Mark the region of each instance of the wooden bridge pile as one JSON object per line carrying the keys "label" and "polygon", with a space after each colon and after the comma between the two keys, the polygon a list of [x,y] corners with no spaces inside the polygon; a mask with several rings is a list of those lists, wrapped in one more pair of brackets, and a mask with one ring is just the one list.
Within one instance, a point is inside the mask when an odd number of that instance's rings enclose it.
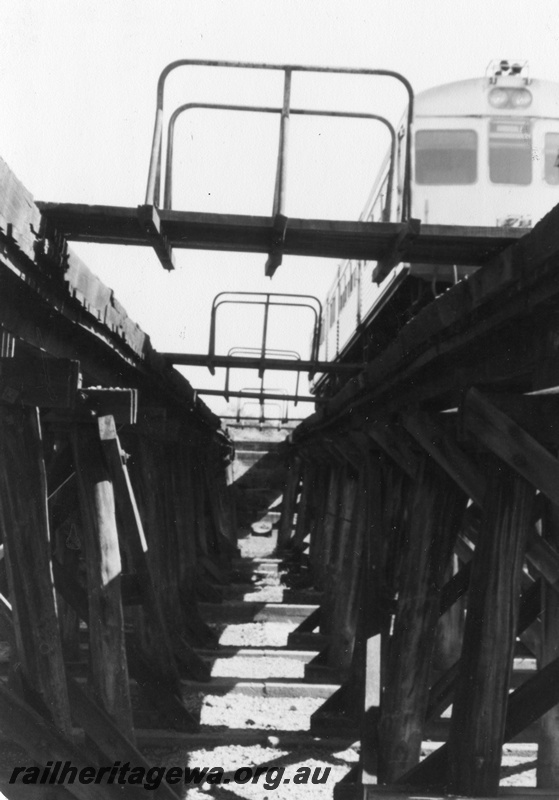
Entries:
{"label": "wooden bridge pile", "polygon": [[[324,593],[320,609],[303,627],[326,634],[328,643],[313,667],[344,679],[340,689],[313,717],[315,731],[348,728],[361,731],[361,763],[336,788],[336,797],[373,797],[375,779],[404,793],[406,786],[426,797],[426,790],[473,796],[497,794],[503,744],[521,735],[538,743],[538,787],[559,789],[559,377],[559,211],[557,207],[529,233],[464,282],[447,291],[402,329],[394,343],[294,432],[280,528],[281,547],[308,568],[314,586]],[[519,654],[537,659],[537,666],[524,681],[512,668]],[[428,737],[445,743],[421,762],[421,743]],[[452,705],[452,716],[440,717]]]}
{"label": "wooden bridge pile", "polygon": [[[196,397],[186,379],[163,363],[140,328],[131,321],[113,295],[59,239],[53,238],[29,194],[4,164],[0,162],[0,320],[2,344],[0,363],[0,523],[3,547],[0,576],[0,640],[11,642],[11,666],[8,683],[0,684],[1,733],[25,748],[32,760],[41,763],[71,760],[74,766],[123,762],[143,765],[146,759],[136,750],[134,730],[139,725],[191,730],[197,725],[180,695],[180,677],[209,680],[208,668],[193,648],[215,644],[214,634],[197,613],[197,600],[211,598],[213,583],[224,579],[236,550],[234,516],[227,494],[226,473],[232,450],[218,419]],[[113,787],[75,785],[67,787],[76,797],[112,798]],[[83,649],[85,634],[89,661],[88,687],[72,676]],[[75,742],[75,726],[84,729],[87,751]],[[160,787],[161,796],[175,796],[168,785]]]}

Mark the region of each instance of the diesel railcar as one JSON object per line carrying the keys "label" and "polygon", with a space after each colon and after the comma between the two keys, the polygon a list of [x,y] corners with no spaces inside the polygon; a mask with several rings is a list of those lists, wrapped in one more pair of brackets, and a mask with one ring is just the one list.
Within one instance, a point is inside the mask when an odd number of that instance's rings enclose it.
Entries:
{"label": "diesel railcar", "polygon": [[[411,164],[412,197],[411,216],[427,224],[518,227],[529,228],[559,201],[559,83],[530,78],[527,64],[502,61],[491,65],[484,77],[445,84],[417,94],[412,131]],[[383,347],[405,321],[436,295],[473,271],[474,267],[439,266],[399,264],[378,284],[372,280],[376,262],[346,261],[339,266],[336,279],[325,301],[320,350],[320,360],[369,357]],[[396,146],[393,159],[388,155],[378,175],[360,219],[364,221],[400,221],[403,191],[405,127],[403,123],[397,130]],[[320,379],[316,387],[318,391],[326,379]]]}

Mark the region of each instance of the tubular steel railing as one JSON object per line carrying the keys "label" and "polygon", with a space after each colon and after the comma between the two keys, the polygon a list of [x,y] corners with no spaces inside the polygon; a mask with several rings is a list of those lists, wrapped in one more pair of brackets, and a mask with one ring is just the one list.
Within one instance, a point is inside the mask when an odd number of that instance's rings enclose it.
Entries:
{"label": "tubular steel railing", "polygon": [[[283,358],[290,360],[301,361],[301,356],[297,351],[286,350],[266,349],[265,354],[266,358],[270,357],[275,358]],[[228,356],[254,356],[260,355],[261,351],[257,348],[241,347],[233,347],[228,352]],[[230,373],[231,367],[227,365],[226,369],[225,386],[223,394],[224,398],[228,401],[230,396],[233,394],[230,390]],[[288,398],[294,400],[295,406],[299,400],[299,392],[300,372],[296,372],[296,382],[294,396]],[[264,393],[264,377],[262,373],[260,378],[261,382],[260,393]],[[266,390],[270,392],[276,390]]]}
{"label": "tubular steel railing", "polygon": [[[240,398],[239,400],[237,410],[236,422],[240,423],[241,419],[246,419],[247,417],[244,411],[247,407],[258,405],[260,408],[260,415],[257,419],[261,424],[277,418],[266,417],[264,404],[256,400],[249,399],[242,403]],[[287,423],[289,419],[287,404],[288,403],[282,402],[283,403],[266,401],[270,409],[274,407],[279,410],[279,415],[277,419],[283,424]]]}
{"label": "tubular steel railing", "polygon": [[[280,113],[280,133],[272,216],[277,219],[284,217],[285,205],[286,170],[289,118],[291,113],[308,113],[332,116],[353,116],[378,118],[372,115],[335,112],[317,112],[300,109],[291,109],[291,87],[293,73],[341,74],[392,78],[401,83],[407,91],[408,101],[404,180],[402,204],[402,221],[409,219],[411,208],[411,130],[414,100],[413,90],[408,80],[399,73],[390,70],[376,69],[338,68],[296,65],[281,65],[193,59],[180,59],[166,66],[159,77],[154,128],[146,194],[146,205],[159,206],[160,202],[163,147],[164,99],[166,79],[172,71],[180,67],[200,66],[205,67],[233,68],[280,71],[284,73],[283,102],[281,109],[273,109],[254,107],[228,107],[232,110],[261,110],[271,113]],[[201,107],[223,108],[221,106],[208,104]],[[165,192],[166,202],[170,197],[170,190]],[[166,164],[170,160],[167,153]],[[192,106],[188,104],[183,109]]]}
{"label": "tubular steel railing", "polygon": [[[318,362],[320,336],[322,320],[322,305],[318,298],[309,295],[299,294],[252,292],[240,292],[220,292],[213,300],[211,313],[209,346],[207,363],[211,374],[215,374],[215,367],[213,360],[216,354],[216,325],[217,311],[219,307],[226,304],[243,305],[260,305],[264,307],[264,313],[262,341],[259,351],[259,376],[261,379],[266,368],[266,362],[269,351],[267,347],[269,312],[271,307],[284,307],[307,308],[314,314],[313,335],[311,345],[311,362]],[[288,298],[287,302],[279,298]],[[299,300],[302,302],[292,302],[292,300]]]}
{"label": "tubular steel railing", "polygon": [[226,396],[224,390],[205,388],[198,388],[194,390],[197,395],[204,395],[222,397],[227,401],[232,397],[236,397],[251,398],[265,401],[269,399],[273,400],[290,401],[296,406],[300,402],[306,402],[316,404],[326,402],[326,399],[313,396],[303,396],[290,394],[284,389],[264,389],[262,392],[259,388],[252,391],[248,389],[238,390],[230,390]]}
{"label": "tubular steel railing", "polygon": [[[224,111],[259,113],[271,113],[282,114],[282,108],[277,107],[236,105],[205,103],[188,103],[178,107],[171,116],[168,123],[166,157],[164,185],[163,208],[172,210],[173,172],[174,138],[176,121],[181,114],[192,109],[200,109]],[[394,126],[385,117],[371,113],[351,112],[305,109],[291,109],[290,113],[295,115],[322,116],[340,118],[367,119],[377,121],[385,125],[389,132],[390,138],[390,165],[394,164],[396,137]],[[387,207],[391,208],[392,196],[393,171],[390,167],[386,201]]]}

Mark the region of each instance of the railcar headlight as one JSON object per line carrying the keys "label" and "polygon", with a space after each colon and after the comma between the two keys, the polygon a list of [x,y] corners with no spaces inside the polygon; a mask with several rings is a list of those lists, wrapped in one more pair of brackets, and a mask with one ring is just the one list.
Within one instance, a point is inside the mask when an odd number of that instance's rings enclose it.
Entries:
{"label": "railcar headlight", "polygon": [[530,91],[523,88],[514,90],[511,95],[511,103],[513,107],[520,108],[525,108],[531,105],[532,101],[532,95]]}
{"label": "railcar headlight", "polygon": [[488,98],[491,105],[496,108],[526,108],[532,104],[532,94],[528,89],[522,88],[515,89],[513,88],[506,89],[506,88],[499,87],[491,90]]}
{"label": "railcar headlight", "polygon": [[490,91],[489,96],[489,102],[493,107],[498,108],[502,108],[507,106],[509,102],[509,92],[502,88],[495,88]]}

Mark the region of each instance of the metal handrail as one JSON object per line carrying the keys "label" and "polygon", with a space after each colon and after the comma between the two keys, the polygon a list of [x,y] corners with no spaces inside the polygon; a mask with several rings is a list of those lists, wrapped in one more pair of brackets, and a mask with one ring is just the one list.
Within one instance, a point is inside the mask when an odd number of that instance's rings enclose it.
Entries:
{"label": "metal handrail", "polygon": [[[266,355],[277,356],[283,356],[288,359],[297,360],[302,360],[299,352],[290,350],[268,349],[267,348]],[[249,355],[259,354],[260,350],[259,348],[254,348],[238,346],[231,348],[228,352],[228,356]]]}
{"label": "metal handrail", "polygon": [[[303,420],[303,418],[294,418],[286,421],[279,417],[267,417],[265,422],[270,423],[275,422],[280,423],[277,427],[281,427],[281,423],[288,422],[299,422]],[[220,415],[221,420],[235,420],[234,424],[238,422],[240,423],[240,418],[238,421],[237,415]],[[256,417],[250,417],[243,415],[243,423],[254,421],[260,422],[260,418]],[[268,425],[268,427],[275,427],[277,426]],[[261,426],[266,427],[265,424]]]}
{"label": "metal handrail", "polygon": [[[298,360],[302,360],[300,355],[297,351],[286,350],[266,349],[265,356],[279,357],[283,357],[287,359]],[[261,352],[258,348],[240,347],[232,347],[228,352],[227,356],[250,355],[257,355]],[[227,365],[226,370],[225,385],[223,395],[226,400],[229,401],[229,396],[233,394],[229,388],[230,373],[231,367]],[[296,406],[299,390],[300,373],[298,371],[296,375],[295,398],[294,398]],[[263,391],[263,375],[261,378],[261,391]]]}
{"label": "metal handrail", "polygon": [[[272,405],[276,404],[273,399],[264,395],[263,391],[259,392],[248,387],[240,391],[239,408],[241,405],[241,399],[243,396],[249,399],[257,399],[260,405],[261,413],[261,419],[265,420],[265,403],[267,402]],[[288,419],[288,404],[285,391],[283,395],[277,398],[278,404],[281,403],[281,408],[283,409],[284,419]],[[278,392],[283,390],[275,389],[271,389],[270,392]]]}
{"label": "metal handrail", "polygon": [[[254,400],[247,400],[241,404],[241,398],[239,398],[239,403],[237,409],[237,422],[240,422],[242,413],[245,407],[258,404],[261,410],[260,417],[258,418],[260,423],[264,423],[266,420],[264,409],[264,404]],[[287,403],[285,401],[280,404],[279,402],[272,402],[268,401],[270,407],[278,408],[282,416],[278,418],[282,423],[286,423],[289,419]],[[244,413],[242,418],[245,418]]]}
{"label": "metal handrail", "polygon": [[290,115],[291,83],[293,73],[342,74],[393,78],[403,85],[408,95],[408,106],[406,132],[406,161],[405,165],[402,210],[402,221],[408,220],[411,211],[411,130],[413,117],[414,95],[410,82],[401,74],[392,70],[348,68],[337,68],[299,65],[284,65],[196,59],[179,59],[167,65],[161,72],[157,86],[156,110],[146,193],[146,205],[159,206],[162,159],[164,97],[166,80],[170,73],[180,67],[204,66],[208,67],[252,69],[275,71],[280,71],[284,73],[283,103],[281,112],[279,146],[273,207],[273,217],[283,217],[285,193],[285,169],[287,150],[288,124]]}
{"label": "metal handrail", "polygon": [[[282,113],[282,108],[277,107],[236,105],[192,102],[179,106],[173,113],[168,122],[165,174],[164,187],[163,208],[169,211],[172,207],[172,181],[174,146],[174,137],[176,121],[181,114],[192,109],[200,109],[260,113]],[[291,113],[296,115],[323,116],[342,118],[369,119],[380,122],[386,126],[390,135],[390,165],[386,205],[391,208],[394,160],[396,139],[396,133],[393,125],[384,116],[368,113],[304,109],[291,109]]]}
{"label": "metal handrail", "polygon": [[[209,346],[208,355],[208,365],[211,375],[215,374],[215,368],[212,362],[215,355],[216,323],[217,310],[221,305],[232,304],[263,305],[265,309],[262,340],[260,351],[260,357],[259,378],[263,375],[265,369],[268,320],[270,306],[309,308],[314,314],[315,318],[311,351],[311,362],[318,362],[318,352],[322,319],[322,304],[315,296],[300,294],[252,292],[220,292],[213,300],[211,313]],[[273,302],[272,298],[280,297],[314,301],[315,306],[305,302],[296,303],[288,302]],[[237,297],[266,298],[264,299],[251,299],[241,300]],[[219,299],[228,295],[236,299]]]}
{"label": "metal handrail", "polygon": [[306,396],[296,395],[289,395],[283,390],[265,389],[263,392],[259,389],[252,392],[248,390],[231,390],[227,398],[223,390],[206,388],[197,388],[195,391],[197,395],[204,395],[222,397],[227,401],[232,397],[236,397],[268,400],[269,399],[293,402],[295,407],[300,402],[309,402],[315,404],[319,404],[327,402],[327,398],[316,397],[313,395]]}

